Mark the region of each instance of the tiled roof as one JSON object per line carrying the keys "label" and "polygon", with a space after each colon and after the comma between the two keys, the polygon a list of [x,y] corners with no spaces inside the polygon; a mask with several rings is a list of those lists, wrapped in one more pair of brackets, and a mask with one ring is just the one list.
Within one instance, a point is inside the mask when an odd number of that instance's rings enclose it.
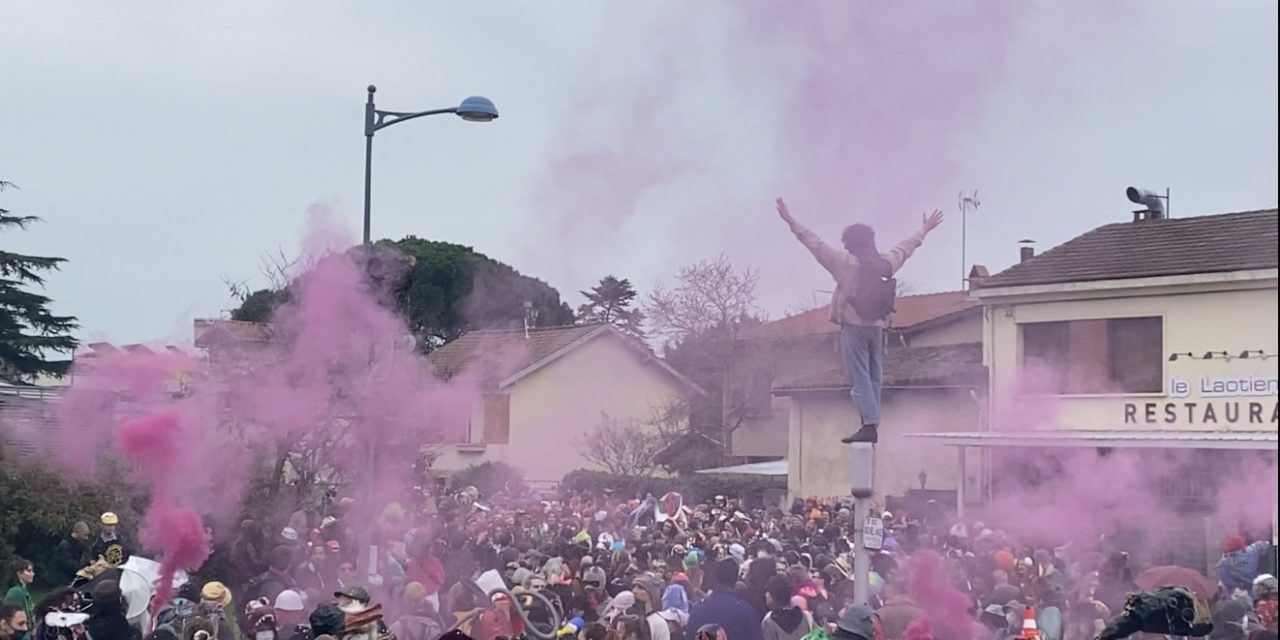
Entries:
{"label": "tiled roof", "polygon": [[[986,378],[986,370],[982,363],[982,346],[979,342],[954,345],[894,348],[887,350],[884,366],[884,386],[889,387],[900,387],[946,385],[982,385]],[[843,367],[835,365],[776,381],[773,387],[774,392],[841,389],[850,388],[850,381]]]}
{"label": "tiled roof", "polygon": [[270,341],[271,335],[271,324],[219,319],[198,319],[193,322],[195,336],[194,340],[196,347],[203,348],[223,340],[231,340],[243,343],[262,343]]}
{"label": "tiled roof", "polygon": [[429,359],[439,377],[448,379],[470,369],[469,373],[478,376],[483,383],[494,384],[550,357],[576,342],[602,329],[604,325],[595,324],[531,329],[526,339],[524,330],[483,330],[469,332],[432,352]]}
{"label": "tiled roof", "polygon": [[[891,320],[891,328],[904,330],[977,307],[979,303],[963,290],[946,292],[901,296],[896,303],[896,310]],[[741,336],[746,339],[777,338],[816,334],[835,333],[838,327],[830,321],[830,307],[824,306],[744,330]]]}
{"label": "tiled roof", "polygon": [[1170,218],[1111,224],[1097,228],[991,277],[981,283],[981,288],[1048,284],[1224,272],[1278,267],[1277,209],[1183,218]]}

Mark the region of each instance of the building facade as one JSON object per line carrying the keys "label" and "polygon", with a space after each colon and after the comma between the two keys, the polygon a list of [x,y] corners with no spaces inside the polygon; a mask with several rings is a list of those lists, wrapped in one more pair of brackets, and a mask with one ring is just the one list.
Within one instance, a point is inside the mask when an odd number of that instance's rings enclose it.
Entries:
{"label": "building facade", "polygon": [[488,461],[509,463],[522,471],[529,482],[546,485],[559,482],[571,470],[601,468],[582,454],[584,438],[605,420],[646,429],[664,410],[684,402],[699,389],[639,342],[608,325],[541,328],[524,331],[477,331],[466,334],[432,353],[430,360],[445,381],[470,377],[480,391],[470,413],[464,441],[441,446],[435,467],[445,474]]}
{"label": "building facade", "polygon": [[[982,313],[965,291],[900,297],[887,336],[881,457],[894,462],[876,467],[876,483],[881,497],[939,493],[950,497],[956,493],[961,474],[954,453],[942,445],[906,439],[904,434],[977,428],[985,403],[986,374],[981,364]],[[851,474],[849,448],[838,441],[858,427],[859,420],[844,367],[837,350],[837,327],[829,321],[829,309],[824,307],[757,327],[746,333],[740,349],[766,365],[752,370],[760,377],[758,411],[748,415],[733,435],[730,452],[736,457],[749,460],[784,459],[788,493],[791,497],[833,499],[848,497]]]}
{"label": "building facade", "polygon": [[1033,450],[1072,449],[1106,455],[1119,449],[1153,470],[1152,497],[1184,512],[1185,538],[1204,547],[1180,558],[1191,566],[1216,558],[1222,538],[1244,525],[1222,514],[1218,504],[1228,470],[1270,466],[1270,478],[1258,478],[1257,510],[1275,517],[1275,464],[1280,408],[1277,404],[1277,211],[1269,210],[1173,219],[1148,215],[1095,229],[975,284],[973,296],[983,304],[983,361],[989,371],[989,419],[982,430],[919,435],[917,440],[955,446],[967,475],[981,478],[979,499],[999,499],[1011,462]]}

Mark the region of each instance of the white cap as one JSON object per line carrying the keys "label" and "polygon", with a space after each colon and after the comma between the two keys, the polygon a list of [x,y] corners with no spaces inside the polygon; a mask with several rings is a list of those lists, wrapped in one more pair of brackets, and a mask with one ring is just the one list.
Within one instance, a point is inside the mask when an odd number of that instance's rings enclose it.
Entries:
{"label": "white cap", "polygon": [[290,527],[285,527],[281,532],[281,537],[286,540],[293,542],[296,542],[298,539],[298,532],[294,529]]}
{"label": "white cap", "polygon": [[305,609],[302,596],[297,591],[291,590],[284,590],[279,593],[275,600],[274,607],[276,610],[287,611],[301,611]]}

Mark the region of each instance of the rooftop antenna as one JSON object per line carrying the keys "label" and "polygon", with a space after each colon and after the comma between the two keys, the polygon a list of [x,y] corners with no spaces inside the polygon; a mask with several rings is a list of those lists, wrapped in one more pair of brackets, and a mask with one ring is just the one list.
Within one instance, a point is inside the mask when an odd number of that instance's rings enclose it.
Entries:
{"label": "rooftop antenna", "polygon": [[968,287],[967,240],[967,214],[971,211],[976,211],[980,206],[977,189],[971,191],[967,194],[963,191],[958,194],[958,206],[961,213],[962,224],[961,259],[962,263],[961,280],[961,289],[965,291]]}

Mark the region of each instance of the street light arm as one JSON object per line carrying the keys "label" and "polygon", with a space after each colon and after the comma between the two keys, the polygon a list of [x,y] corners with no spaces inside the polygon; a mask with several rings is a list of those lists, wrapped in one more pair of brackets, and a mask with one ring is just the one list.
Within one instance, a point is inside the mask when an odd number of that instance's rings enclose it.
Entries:
{"label": "street light arm", "polygon": [[374,118],[367,128],[366,136],[379,130],[404,121],[426,116],[444,114],[456,114],[458,110],[457,106],[452,108],[437,109],[418,112],[397,112],[377,110],[373,111]]}

